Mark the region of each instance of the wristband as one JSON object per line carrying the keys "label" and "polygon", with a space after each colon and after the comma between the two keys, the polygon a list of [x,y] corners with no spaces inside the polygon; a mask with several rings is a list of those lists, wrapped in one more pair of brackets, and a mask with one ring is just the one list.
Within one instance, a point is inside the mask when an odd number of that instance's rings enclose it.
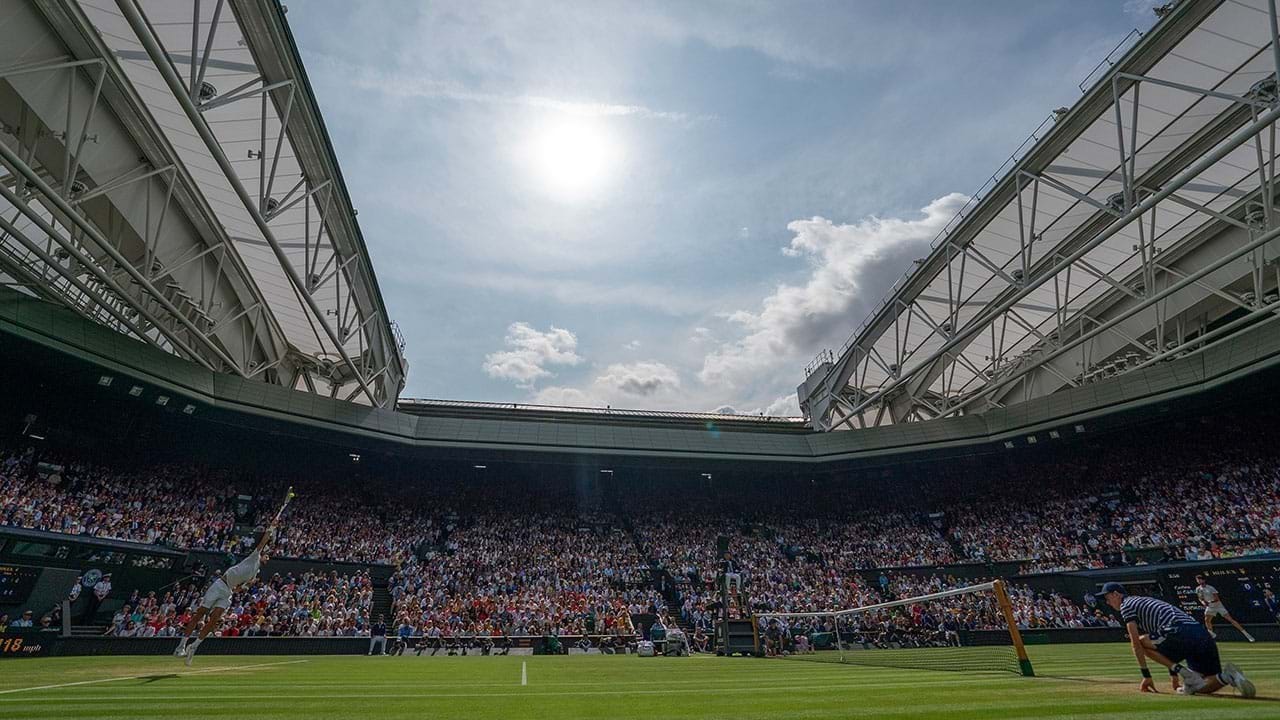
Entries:
{"label": "wristband", "polygon": [[1140,668],[1142,676],[1146,679],[1151,679],[1152,677],[1150,670],[1146,667]]}

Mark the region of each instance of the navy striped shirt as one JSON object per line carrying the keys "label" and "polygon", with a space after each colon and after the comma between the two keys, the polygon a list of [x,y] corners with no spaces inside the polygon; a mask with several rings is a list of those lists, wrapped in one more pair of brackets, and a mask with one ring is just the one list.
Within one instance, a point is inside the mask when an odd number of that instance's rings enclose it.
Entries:
{"label": "navy striped shirt", "polygon": [[1160,599],[1143,596],[1125,596],[1121,603],[1120,614],[1125,622],[1136,622],[1140,631],[1153,637],[1162,636],[1175,626],[1185,624],[1198,624],[1191,616],[1179,608]]}

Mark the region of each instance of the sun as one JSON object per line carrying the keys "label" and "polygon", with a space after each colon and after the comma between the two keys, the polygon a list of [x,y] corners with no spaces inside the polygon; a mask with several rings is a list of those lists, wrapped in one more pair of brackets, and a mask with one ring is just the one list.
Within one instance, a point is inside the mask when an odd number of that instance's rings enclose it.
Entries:
{"label": "sun", "polygon": [[530,136],[523,153],[533,181],[544,192],[555,199],[566,202],[575,202],[595,197],[605,189],[616,175],[622,159],[621,145],[603,122],[594,118],[558,118],[535,129]]}

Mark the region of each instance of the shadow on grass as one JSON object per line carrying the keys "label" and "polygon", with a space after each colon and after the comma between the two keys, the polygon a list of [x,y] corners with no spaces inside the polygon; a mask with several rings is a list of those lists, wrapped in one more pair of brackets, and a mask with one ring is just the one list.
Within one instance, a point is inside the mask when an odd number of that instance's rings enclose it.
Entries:
{"label": "shadow on grass", "polygon": [[1264,696],[1257,696],[1246,700],[1232,693],[1228,694],[1215,693],[1210,695],[1201,695],[1197,697],[1209,698],[1219,700],[1232,700],[1248,702],[1265,702],[1280,703],[1280,697]]}
{"label": "shadow on grass", "polygon": [[[1056,675],[1047,675],[1037,673],[1036,677],[1040,678],[1100,685],[1133,685],[1133,681],[1120,679]],[[1207,695],[1200,695],[1196,697],[1220,700],[1230,700],[1252,702],[1265,702],[1280,703],[1280,697],[1264,696],[1259,696],[1246,700],[1224,688],[1225,691]],[[1166,690],[1160,690],[1159,694],[1173,694]]]}

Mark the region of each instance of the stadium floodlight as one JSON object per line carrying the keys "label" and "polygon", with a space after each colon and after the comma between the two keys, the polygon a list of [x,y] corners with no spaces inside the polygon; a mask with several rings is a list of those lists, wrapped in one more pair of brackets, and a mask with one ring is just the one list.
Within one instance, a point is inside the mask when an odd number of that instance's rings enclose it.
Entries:
{"label": "stadium floodlight", "polygon": [[1013,449],[1015,444],[1011,441],[1005,441],[1003,444],[1006,449]]}
{"label": "stadium floodlight", "polygon": [[1051,439],[1060,439],[1060,434],[1058,430],[1050,430],[1049,435]]}
{"label": "stadium floodlight", "polygon": [[102,375],[98,380],[98,386],[108,387],[111,385],[114,379],[112,376]]}
{"label": "stadium floodlight", "polygon": [[183,413],[189,415],[193,415],[196,408],[193,404],[186,404],[182,410]]}
{"label": "stadium floodlight", "polygon": [[599,472],[602,474],[606,474],[613,475],[614,471],[611,469],[601,469]]}
{"label": "stadium floodlight", "polygon": [[1035,444],[1039,441],[1036,435],[1030,435],[1026,437],[1026,439],[1028,444]]}
{"label": "stadium floodlight", "polygon": [[487,469],[487,466],[482,464],[477,464],[472,466],[474,467],[472,468],[482,470]]}
{"label": "stadium floodlight", "polygon": [[159,406],[167,406],[169,400],[168,396],[161,395],[156,398],[155,403]]}
{"label": "stadium floodlight", "polygon": [[[996,670],[1035,676],[1003,581],[995,581],[856,608],[808,613],[761,613],[754,615],[757,655],[855,665],[969,672]],[[976,616],[987,629],[969,630],[961,616]],[[794,638],[805,637],[804,651],[794,651]],[[920,624],[912,619],[930,617],[932,623]]]}
{"label": "stadium floodlight", "polygon": [[130,396],[137,397],[141,396],[143,391],[143,387],[139,385],[135,385],[130,388],[129,393]]}

